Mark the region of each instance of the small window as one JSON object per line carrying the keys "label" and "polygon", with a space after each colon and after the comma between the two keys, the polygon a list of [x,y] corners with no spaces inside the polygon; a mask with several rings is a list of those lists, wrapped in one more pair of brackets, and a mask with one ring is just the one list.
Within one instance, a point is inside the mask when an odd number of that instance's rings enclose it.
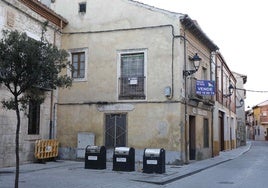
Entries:
{"label": "small window", "polygon": [[79,3],[79,13],[86,13],[86,2],[81,2],[83,3]]}
{"label": "small window", "polygon": [[13,12],[9,11],[7,11],[7,25],[12,28],[13,26],[14,28],[16,17],[15,19],[15,14]]}
{"label": "small window", "polygon": [[78,82],[87,80],[88,56],[88,49],[86,48],[76,48],[74,49],[69,49],[69,55],[70,55],[68,59],[71,63],[70,64],[67,68],[67,74],[68,76],[73,78],[73,81]]}
{"label": "small window", "polygon": [[32,101],[29,102],[29,106],[28,123],[28,134],[39,134],[40,118],[40,104],[36,102]]}
{"label": "small window", "polygon": [[80,79],[85,77],[85,53],[83,52],[78,52],[76,53],[72,53],[72,68],[73,66],[72,77],[75,78],[80,78]]}

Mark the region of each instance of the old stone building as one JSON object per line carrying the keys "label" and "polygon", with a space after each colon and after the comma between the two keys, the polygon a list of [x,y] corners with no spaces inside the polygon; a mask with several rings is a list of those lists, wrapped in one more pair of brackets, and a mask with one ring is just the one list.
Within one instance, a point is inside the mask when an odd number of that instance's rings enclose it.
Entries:
{"label": "old stone building", "polygon": [[[25,32],[28,36],[36,40],[40,40],[41,36],[41,30],[43,22],[49,21],[49,25],[45,36],[48,41],[60,47],[61,39],[60,31],[67,23],[67,21],[39,2],[34,0],[0,0],[0,30],[6,29],[13,30],[17,30],[21,32]],[[20,148],[20,157],[21,163],[34,160],[34,144],[37,139],[48,139],[51,131],[52,110],[52,106],[53,101],[56,102],[56,92],[48,92],[45,102],[39,106],[36,106],[33,115],[28,117],[23,113],[21,113]],[[15,163],[15,137],[17,120],[16,119],[16,115],[14,111],[8,111],[3,109],[1,104],[0,111],[0,167],[5,166],[13,166]],[[6,88],[2,85],[0,85],[0,101],[10,97],[10,95]],[[32,123],[29,123],[29,118],[33,119]],[[0,38],[2,33],[1,31]]]}

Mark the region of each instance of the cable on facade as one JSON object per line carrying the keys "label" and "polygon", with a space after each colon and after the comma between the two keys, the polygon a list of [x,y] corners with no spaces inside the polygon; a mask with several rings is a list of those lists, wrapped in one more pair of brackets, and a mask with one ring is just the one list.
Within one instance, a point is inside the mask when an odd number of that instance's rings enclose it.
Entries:
{"label": "cable on facade", "polygon": [[268,91],[262,90],[254,90],[248,89],[238,88],[234,88],[237,90],[241,90],[251,92],[265,93],[268,93]]}

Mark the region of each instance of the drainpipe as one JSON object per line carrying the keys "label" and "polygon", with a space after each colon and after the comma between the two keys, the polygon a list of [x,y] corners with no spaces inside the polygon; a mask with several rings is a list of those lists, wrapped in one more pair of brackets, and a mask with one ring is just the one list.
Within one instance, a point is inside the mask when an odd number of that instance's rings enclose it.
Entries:
{"label": "drainpipe", "polygon": [[[212,116],[211,125],[211,153],[212,151],[211,156],[212,157],[214,157],[214,109],[215,111],[214,105],[211,109]],[[210,70],[211,68],[210,75],[210,80],[214,79],[213,78],[212,71],[213,58],[214,56],[212,55],[215,55],[215,58],[216,56],[216,51],[215,54],[214,53],[213,51],[210,55]],[[215,70],[214,76],[215,82],[216,80],[216,71],[217,67],[216,62],[214,62],[215,66],[214,72]]]}
{"label": "drainpipe", "polygon": [[[54,100],[53,95],[54,97],[54,92],[52,88],[51,92],[50,101],[50,116],[49,131],[49,139],[53,139],[54,138],[53,131],[54,133],[53,128],[53,106]],[[56,32],[54,29],[53,41],[53,45],[55,45],[56,41]]]}
{"label": "drainpipe", "polygon": [[53,124],[52,122],[54,121],[52,119],[53,115],[52,116],[53,112],[53,90],[51,90],[50,103],[50,116],[49,131],[49,139],[52,139],[53,137],[52,132],[53,126],[52,128]]}
{"label": "drainpipe", "polygon": [[[188,101],[187,101],[188,99],[187,94],[188,96],[187,87],[187,78],[188,77],[184,76],[184,84],[185,100],[185,104],[184,108],[185,106],[184,123],[185,123],[184,128],[184,138],[185,144],[184,142],[185,146],[184,145],[185,149],[185,164],[188,164],[189,163],[188,158],[188,128],[187,123],[188,125],[188,112],[187,114],[188,108],[187,110]],[[186,46],[186,34],[184,30],[184,70],[187,70],[186,59],[186,52],[187,54],[186,49],[187,51]]]}

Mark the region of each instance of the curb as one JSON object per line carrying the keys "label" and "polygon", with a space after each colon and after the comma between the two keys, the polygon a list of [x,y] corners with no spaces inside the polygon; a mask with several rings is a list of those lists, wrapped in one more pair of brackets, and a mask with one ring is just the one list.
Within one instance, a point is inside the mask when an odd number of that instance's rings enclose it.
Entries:
{"label": "curb", "polygon": [[[175,181],[181,179],[195,174],[205,170],[216,166],[232,160],[246,153],[250,150],[251,146],[251,142],[249,142],[245,147],[247,147],[243,151],[238,153],[233,156],[231,155],[227,157],[224,158],[226,159],[219,159],[220,156],[216,157],[219,161],[209,165],[199,168],[197,168],[193,170],[188,170],[188,172],[183,173],[183,171],[180,175],[179,172],[176,172],[170,175],[168,175],[165,177],[150,177],[152,178],[145,177],[141,178],[133,179],[133,181],[148,183],[159,185],[164,185]],[[234,150],[228,151],[230,155],[232,152],[235,153],[235,151],[239,150],[239,148],[238,147],[237,149],[238,150],[232,151]],[[207,160],[210,161],[216,158],[211,158]],[[202,163],[202,161],[199,162]],[[142,179],[145,178],[147,179]]]}

